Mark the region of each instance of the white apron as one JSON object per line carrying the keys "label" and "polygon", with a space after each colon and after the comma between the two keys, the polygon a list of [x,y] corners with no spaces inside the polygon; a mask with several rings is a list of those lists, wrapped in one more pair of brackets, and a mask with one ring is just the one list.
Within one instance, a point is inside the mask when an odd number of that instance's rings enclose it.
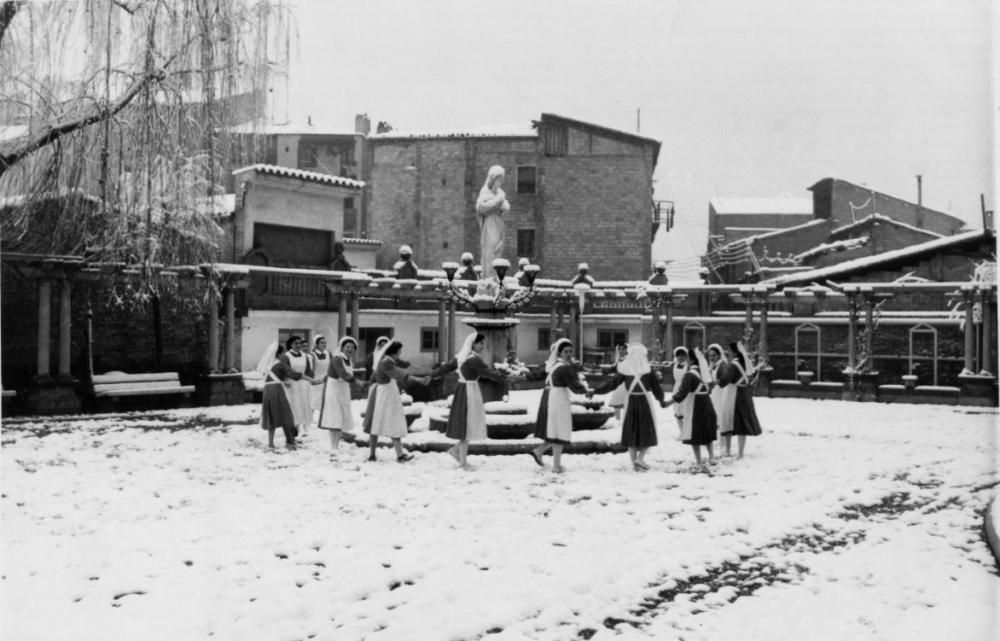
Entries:
{"label": "white apron", "polygon": [[459,367],[458,372],[458,383],[465,385],[467,410],[466,417],[466,441],[486,441],[488,434],[485,419],[484,401],[478,379],[470,381],[465,380]]}
{"label": "white apron", "polygon": [[[317,386],[323,391],[323,398],[320,410],[318,426],[323,429],[336,429],[351,431],[353,427],[353,418],[351,408],[351,388],[349,383],[339,378],[326,378],[323,386]],[[351,367],[350,363],[345,363],[347,369]]]}
{"label": "white apron", "polygon": [[[733,421],[737,388],[735,384],[731,383],[724,387],[714,386],[710,393],[710,397],[717,416],[718,427],[720,434],[725,434],[731,432],[733,428]],[[713,380],[718,380],[718,365],[712,371]]]}
{"label": "white apron", "polygon": [[[318,358],[314,353],[310,355],[313,367],[313,378],[317,380],[323,379],[328,374],[332,356],[328,351],[325,359]],[[323,405],[326,392],[324,385],[310,385],[310,402],[312,410],[320,410]]]}
{"label": "white apron", "polygon": [[568,387],[556,387],[552,385],[552,375],[560,368],[568,365],[560,364],[551,371],[545,383],[549,388],[546,431],[547,438],[555,440],[569,442],[572,435],[572,414],[570,398],[570,391]]}
{"label": "white apron", "polygon": [[386,384],[378,384],[377,389],[374,409],[372,413],[371,434],[377,436],[385,436],[393,438],[401,438],[407,434],[407,425],[402,400],[396,380],[392,379]]}
{"label": "white apron", "polygon": [[[674,381],[673,385],[672,394],[676,394],[679,390],[684,375],[687,371],[687,366],[683,367],[673,366],[673,377]],[[678,403],[673,405],[674,417],[679,418],[685,416],[685,403]],[[689,410],[686,414],[690,414]]]}
{"label": "white apron", "polygon": [[[310,392],[311,382],[299,379],[290,381],[286,389],[296,425],[305,428],[311,423],[312,413],[310,402]],[[307,368],[307,355],[303,353],[296,357],[288,351],[288,358],[291,369],[303,375]]]}

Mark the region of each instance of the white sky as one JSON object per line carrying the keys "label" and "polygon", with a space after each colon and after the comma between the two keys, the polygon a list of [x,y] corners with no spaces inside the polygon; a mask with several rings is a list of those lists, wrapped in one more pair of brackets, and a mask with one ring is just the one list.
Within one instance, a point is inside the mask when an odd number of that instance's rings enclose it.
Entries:
{"label": "white sky", "polygon": [[810,196],[806,188],[823,177],[835,176],[916,201],[916,174],[923,174],[924,204],[949,211],[980,227],[979,194],[986,193],[987,208],[994,208],[991,66],[990,2],[978,0],[517,0],[491,4],[477,0],[369,1],[300,0],[296,5],[299,59],[292,73],[290,117],[351,130],[355,113],[365,112],[400,129],[431,129],[529,121],[546,111],[634,133],[637,108],[641,110],[641,133],[664,143],[655,176],[657,197],[676,201],[680,231],[691,236],[694,253],[703,252],[709,199],[714,196]]}

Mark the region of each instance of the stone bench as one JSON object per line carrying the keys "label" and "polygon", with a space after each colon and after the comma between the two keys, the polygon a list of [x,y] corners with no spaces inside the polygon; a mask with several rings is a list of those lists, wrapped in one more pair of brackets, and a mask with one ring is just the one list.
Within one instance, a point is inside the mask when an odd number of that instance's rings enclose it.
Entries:
{"label": "stone bench", "polygon": [[194,385],[181,385],[178,373],[172,372],[129,374],[122,372],[110,372],[105,374],[93,376],[91,385],[93,398],[100,404],[109,404],[116,405],[120,402],[133,399],[141,403],[153,398],[161,399],[179,397],[187,400],[195,390]]}

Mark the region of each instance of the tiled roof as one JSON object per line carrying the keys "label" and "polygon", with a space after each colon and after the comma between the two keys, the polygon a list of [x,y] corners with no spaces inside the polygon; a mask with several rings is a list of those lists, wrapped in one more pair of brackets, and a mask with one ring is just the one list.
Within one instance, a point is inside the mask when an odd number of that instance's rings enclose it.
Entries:
{"label": "tiled roof", "polygon": [[250,171],[271,175],[279,176],[355,189],[360,189],[365,186],[365,182],[346,178],[281,166],[262,164],[253,165],[234,170],[234,175]]}
{"label": "tiled roof", "polygon": [[365,245],[380,246],[384,245],[383,241],[375,239],[345,237],[340,240],[346,245]]}

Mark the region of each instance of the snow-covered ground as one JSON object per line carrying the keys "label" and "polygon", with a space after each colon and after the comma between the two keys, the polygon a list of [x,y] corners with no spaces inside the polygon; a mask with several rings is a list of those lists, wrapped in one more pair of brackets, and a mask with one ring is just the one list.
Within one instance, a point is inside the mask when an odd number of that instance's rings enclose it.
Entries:
{"label": "snow-covered ground", "polygon": [[[120,416],[5,421],[2,452],[2,622],[5,639],[193,640],[656,639],[768,640],[918,639],[979,640],[996,638],[1000,577],[982,534],[983,510],[997,489],[997,412],[975,408],[757,399],[765,435],[750,440],[746,459],[721,466],[714,475],[689,473],[690,452],[673,438],[676,428],[664,410],[660,444],[648,458],[654,470],[635,474],[622,454],[567,456],[565,476],[539,469],[528,456],[471,457],[476,470],[463,473],[446,453],[423,454],[401,466],[386,448],[377,463],[365,463],[366,451],[350,444],[332,460],[324,433],[312,432],[298,451],[268,450],[256,406],[202,408]],[[537,404],[537,392],[521,392],[511,400]],[[596,438],[616,438],[614,429],[597,433]]]}

